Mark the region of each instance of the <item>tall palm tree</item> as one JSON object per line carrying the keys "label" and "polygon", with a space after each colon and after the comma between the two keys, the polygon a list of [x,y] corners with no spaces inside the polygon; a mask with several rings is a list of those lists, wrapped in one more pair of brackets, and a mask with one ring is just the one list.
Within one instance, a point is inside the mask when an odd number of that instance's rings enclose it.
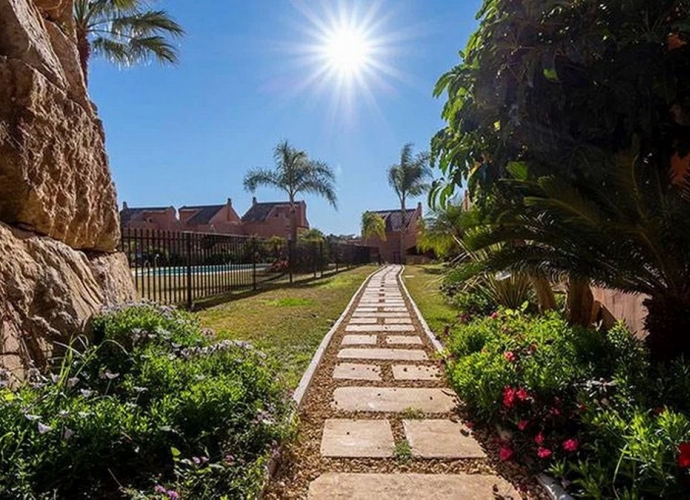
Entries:
{"label": "tall palm tree", "polygon": [[88,65],[92,55],[98,55],[118,64],[126,66],[148,61],[153,59],[163,63],[175,64],[178,60],[177,50],[169,40],[169,37],[178,38],[184,34],[184,30],[165,11],[148,9],[146,0],[75,0],[73,13],[76,27],[77,46],[84,78],[88,83]]}
{"label": "tall palm tree", "polygon": [[249,171],[246,175],[243,182],[245,189],[254,193],[259,186],[273,187],[285,192],[288,196],[290,208],[290,239],[297,242],[297,232],[295,198],[298,193],[307,193],[319,195],[327,200],[337,210],[337,199],[335,185],[335,173],[326,163],[309,159],[306,152],[296,149],[286,141],[282,141],[274,149],[275,169],[254,168]]}
{"label": "tall palm tree", "polygon": [[379,237],[382,241],[386,240],[385,222],[381,216],[373,212],[366,211],[362,214],[361,221],[361,230],[362,238],[366,239],[374,236]]}
{"label": "tall palm tree", "polygon": [[388,181],[390,185],[394,190],[399,199],[401,212],[400,237],[400,262],[404,264],[405,248],[405,236],[407,232],[406,209],[406,202],[409,197],[418,197],[428,190],[430,186],[427,181],[431,179],[431,172],[429,166],[429,153],[425,152],[413,153],[413,144],[408,143],[403,146],[400,156],[400,162],[389,167],[388,174]]}

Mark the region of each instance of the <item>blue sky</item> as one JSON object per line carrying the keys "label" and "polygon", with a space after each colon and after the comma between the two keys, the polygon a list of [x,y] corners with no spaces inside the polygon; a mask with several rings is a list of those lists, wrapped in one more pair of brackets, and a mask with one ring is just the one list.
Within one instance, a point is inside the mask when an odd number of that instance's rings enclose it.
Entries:
{"label": "blue sky", "polygon": [[[338,212],[318,197],[306,196],[310,224],[328,233],[345,234],[358,232],[360,216],[363,210],[393,208],[399,203],[386,181],[386,168],[397,161],[402,144],[413,141],[417,150],[428,149],[431,136],[444,125],[439,116],[443,101],[432,98],[432,90],[438,77],[459,61],[458,54],[476,26],[475,15],[481,0],[292,1],[288,0],[160,0],[155,6],[168,10],[188,33],[179,43],[182,63],[172,68],[154,64],[122,70],[96,59],[91,64],[90,91],[105,125],[108,151],[120,203],[126,201],[132,206],[222,204],[229,196],[240,216],[250,206],[252,194],[243,191],[242,180],[249,167],[273,167],[272,150],[281,139],[288,139],[293,145],[330,164],[338,173]],[[336,77],[316,76],[326,63],[310,55],[324,45],[324,31],[345,18],[354,29],[366,29],[372,69],[362,76],[363,85],[339,85]],[[285,199],[279,192],[261,187],[256,193],[260,202]]]}

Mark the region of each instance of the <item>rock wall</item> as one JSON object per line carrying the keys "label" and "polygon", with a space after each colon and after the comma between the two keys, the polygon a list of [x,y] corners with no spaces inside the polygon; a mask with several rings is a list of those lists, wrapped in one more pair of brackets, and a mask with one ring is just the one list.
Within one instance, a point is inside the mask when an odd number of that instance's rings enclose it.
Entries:
{"label": "rock wall", "polygon": [[67,342],[72,336],[83,332],[88,318],[103,306],[135,299],[136,294],[124,255],[115,253],[120,236],[115,190],[109,170],[102,125],[89,98],[80,67],[72,18],[73,0],[0,0],[0,364],[20,373],[30,360],[40,365],[52,351],[55,342]]}

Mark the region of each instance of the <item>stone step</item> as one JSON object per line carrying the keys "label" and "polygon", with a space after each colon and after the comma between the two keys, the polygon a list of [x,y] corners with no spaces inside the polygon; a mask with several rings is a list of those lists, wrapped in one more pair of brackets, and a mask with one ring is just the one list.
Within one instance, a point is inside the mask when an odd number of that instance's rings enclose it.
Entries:
{"label": "stone step", "polygon": [[352,317],[355,318],[410,318],[409,313],[389,312],[359,312],[356,309]]}
{"label": "stone step", "polygon": [[375,324],[378,322],[378,318],[374,317],[353,317],[349,320],[348,324]]}
{"label": "stone step", "polygon": [[392,368],[394,379],[403,381],[412,380],[439,380],[441,375],[439,368],[435,366],[413,365],[393,365]]}
{"label": "stone step", "polygon": [[411,324],[412,322],[411,317],[407,316],[409,317],[403,318],[384,318],[384,324]]}
{"label": "stone step", "polygon": [[423,458],[450,458],[454,459],[475,458],[485,458],[486,455],[478,443],[471,435],[470,431],[463,424],[443,419],[403,420],[404,431],[413,456]]}
{"label": "stone step", "polygon": [[346,332],[408,332],[415,331],[415,327],[412,325],[348,325],[344,328]]}
{"label": "stone step", "polygon": [[498,498],[520,498],[519,494],[508,482],[498,477],[480,474],[420,474],[404,473],[400,474],[348,473],[338,473],[330,472],[321,475],[310,484],[308,498],[312,500],[494,500]]}
{"label": "stone step", "polygon": [[333,378],[337,379],[358,380],[381,381],[381,369],[379,365],[351,363],[338,363],[334,369]]}
{"label": "stone step", "polygon": [[334,390],[332,408],[341,411],[401,412],[412,409],[428,413],[444,413],[451,412],[457,404],[457,400],[452,391],[435,388],[401,388],[379,387],[339,387]]}
{"label": "stone step", "polygon": [[376,345],[377,341],[377,335],[344,335],[341,345]]}
{"label": "stone step", "polygon": [[388,420],[364,420],[342,419],[331,419],[325,420],[320,450],[322,456],[327,457],[354,458],[385,458],[393,456],[395,447],[391,426]]}
{"label": "stone step", "polygon": [[373,348],[344,348],[339,351],[337,357],[341,359],[358,359],[381,360],[421,361],[428,360],[428,356],[425,351],[421,350],[411,349],[374,348]]}
{"label": "stone step", "polygon": [[385,339],[386,344],[391,345],[422,345],[423,343],[422,339],[418,336],[414,335],[388,335]]}

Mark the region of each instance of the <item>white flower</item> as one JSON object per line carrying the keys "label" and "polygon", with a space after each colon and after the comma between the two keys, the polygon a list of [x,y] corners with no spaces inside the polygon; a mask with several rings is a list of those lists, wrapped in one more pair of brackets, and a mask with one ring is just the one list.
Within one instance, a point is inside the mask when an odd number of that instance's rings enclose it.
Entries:
{"label": "white flower", "polygon": [[51,431],[52,429],[51,427],[39,422],[38,425],[38,431],[40,434],[44,434]]}
{"label": "white flower", "polygon": [[74,436],[75,432],[69,428],[65,428],[64,432],[63,433],[63,438],[64,440],[68,440],[72,437]]}

